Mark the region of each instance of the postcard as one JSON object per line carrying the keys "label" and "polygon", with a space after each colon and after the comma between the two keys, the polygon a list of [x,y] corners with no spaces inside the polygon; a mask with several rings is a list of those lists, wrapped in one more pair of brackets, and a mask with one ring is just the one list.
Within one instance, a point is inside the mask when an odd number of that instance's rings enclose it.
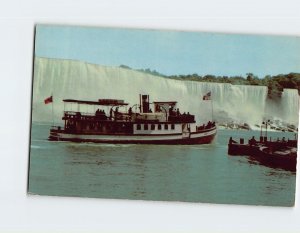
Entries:
{"label": "postcard", "polygon": [[300,80],[300,38],[288,36],[250,35],[211,33],[182,31],[47,25],[37,25],[35,29],[31,131],[28,179],[28,193],[40,195],[85,197],[116,199],[169,201],[278,206],[294,206],[295,196]]}

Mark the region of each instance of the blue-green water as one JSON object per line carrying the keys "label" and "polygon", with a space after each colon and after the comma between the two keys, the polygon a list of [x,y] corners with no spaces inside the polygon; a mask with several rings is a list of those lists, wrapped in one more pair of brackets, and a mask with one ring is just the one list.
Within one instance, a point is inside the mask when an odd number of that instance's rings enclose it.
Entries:
{"label": "blue-green water", "polygon": [[[296,174],[288,171],[271,168],[261,165],[247,157],[227,155],[227,143],[230,136],[249,138],[254,134],[258,137],[260,132],[246,131],[220,130],[214,144],[209,145],[122,145],[61,142],[53,142],[47,141],[50,126],[34,124],[32,126],[29,178],[29,192],[42,195],[94,197],[105,198],[140,199],[147,200],[222,203],[270,205],[290,206],[294,205]],[[275,138],[284,136],[294,138],[293,134],[269,132],[269,136]]]}

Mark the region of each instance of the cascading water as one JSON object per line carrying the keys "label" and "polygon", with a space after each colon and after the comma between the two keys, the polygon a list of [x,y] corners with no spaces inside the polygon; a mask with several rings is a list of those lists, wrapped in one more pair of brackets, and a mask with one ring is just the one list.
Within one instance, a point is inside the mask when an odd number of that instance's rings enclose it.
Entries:
{"label": "cascading water", "polygon": [[[83,62],[68,60],[41,58],[35,58],[33,96],[33,121],[41,121],[48,122],[52,121],[51,106],[43,104],[43,100],[53,94],[54,122],[60,122],[64,106],[62,100],[66,98],[89,100],[96,100],[103,98],[123,99],[131,105],[138,103],[138,94],[150,94],[150,101],[178,101],[178,106],[181,112],[189,112],[196,115],[196,120],[200,123],[204,123],[211,119],[213,110],[213,118],[219,121],[227,121],[232,120],[238,123],[242,123],[246,122],[250,124],[260,123],[265,115],[267,92],[267,88],[263,86],[256,86],[234,85],[222,83],[206,83],[200,82],[175,80],[151,75],[133,70],[116,67],[111,67],[89,64]],[[272,108],[273,112],[280,112],[284,111],[284,115],[279,115],[282,119],[293,122],[298,120],[298,94],[295,96],[295,90],[285,90],[282,97],[280,104],[276,105],[278,109]],[[202,96],[211,91],[213,102],[209,101],[203,101]]]}
{"label": "cascading water", "polygon": [[192,82],[190,81],[185,83],[188,89],[190,94],[197,96],[199,101],[199,95],[211,91],[212,93],[214,113],[214,118],[223,121],[228,121],[232,120],[238,123],[242,123],[247,122],[253,124],[257,122],[260,122],[264,115],[265,103],[267,91],[266,87],[260,86],[256,86],[234,85],[223,83],[212,83]]}
{"label": "cascading water", "polygon": [[288,122],[295,124],[297,124],[298,120],[299,104],[299,100],[298,91],[294,89],[284,89],[284,91],[282,95],[282,102],[281,100],[282,111],[283,115],[280,117],[286,120]]}
{"label": "cascading water", "polygon": [[265,112],[266,118],[271,118],[275,120],[275,121],[278,120],[282,123],[278,124],[280,125],[292,124],[296,126],[298,125],[299,101],[299,98],[298,91],[295,89],[284,89],[284,90],[280,99],[267,99]]}

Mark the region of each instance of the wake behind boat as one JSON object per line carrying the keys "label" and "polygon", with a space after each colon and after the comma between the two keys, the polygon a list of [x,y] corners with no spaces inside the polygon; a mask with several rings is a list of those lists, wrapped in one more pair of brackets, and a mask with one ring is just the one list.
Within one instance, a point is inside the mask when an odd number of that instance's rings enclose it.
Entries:
{"label": "wake behind boat", "polygon": [[[139,95],[140,103],[132,106],[128,108],[128,104],[124,100],[110,99],[100,99],[97,101],[88,101],[69,99],[63,100],[65,104],[77,105],[77,111],[64,111],[64,115],[61,119],[65,122],[63,127],[55,126],[50,131],[49,140],[56,141],[90,142],[101,143],[132,143],[155,144],[208,144],[212,142],[217,132],[216,124],[210,121],[202,125],[196,125],[195,116],[189,113],[180,113],[179,109],[176,101],[156,102],[150,103],[149,99],[149,95]],[[98,108],[94,113],[85,113],[79,110],[81,105],[91,105]],[[153,105],[153,111],[149,106]]]}

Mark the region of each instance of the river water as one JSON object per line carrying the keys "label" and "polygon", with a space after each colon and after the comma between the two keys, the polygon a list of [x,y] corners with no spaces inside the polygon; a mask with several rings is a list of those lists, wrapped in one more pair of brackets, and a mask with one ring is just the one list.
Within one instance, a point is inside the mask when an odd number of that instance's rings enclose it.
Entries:
{"label": "river water", "polygon": [[[252,131],[219,130],[215,142],[210,145],[123,145],[83,143],[59,142],[51,142],[47,140],[50,126],[32,123],[28,192],[35,194],[44,195],[67,196],[148,200],[219,203],[261,205],[288,206],[294,205],[296,177],[296,173],[264,166],[246,156],[227,156],[227,143],[230,136],[235,138],[242,137],[246,139],[251,138],[253,134],[258,138],[260,132]],[[275,138],[279,137],[294,138],[294,134],[288,133],[269,132],[268,136]]]}

